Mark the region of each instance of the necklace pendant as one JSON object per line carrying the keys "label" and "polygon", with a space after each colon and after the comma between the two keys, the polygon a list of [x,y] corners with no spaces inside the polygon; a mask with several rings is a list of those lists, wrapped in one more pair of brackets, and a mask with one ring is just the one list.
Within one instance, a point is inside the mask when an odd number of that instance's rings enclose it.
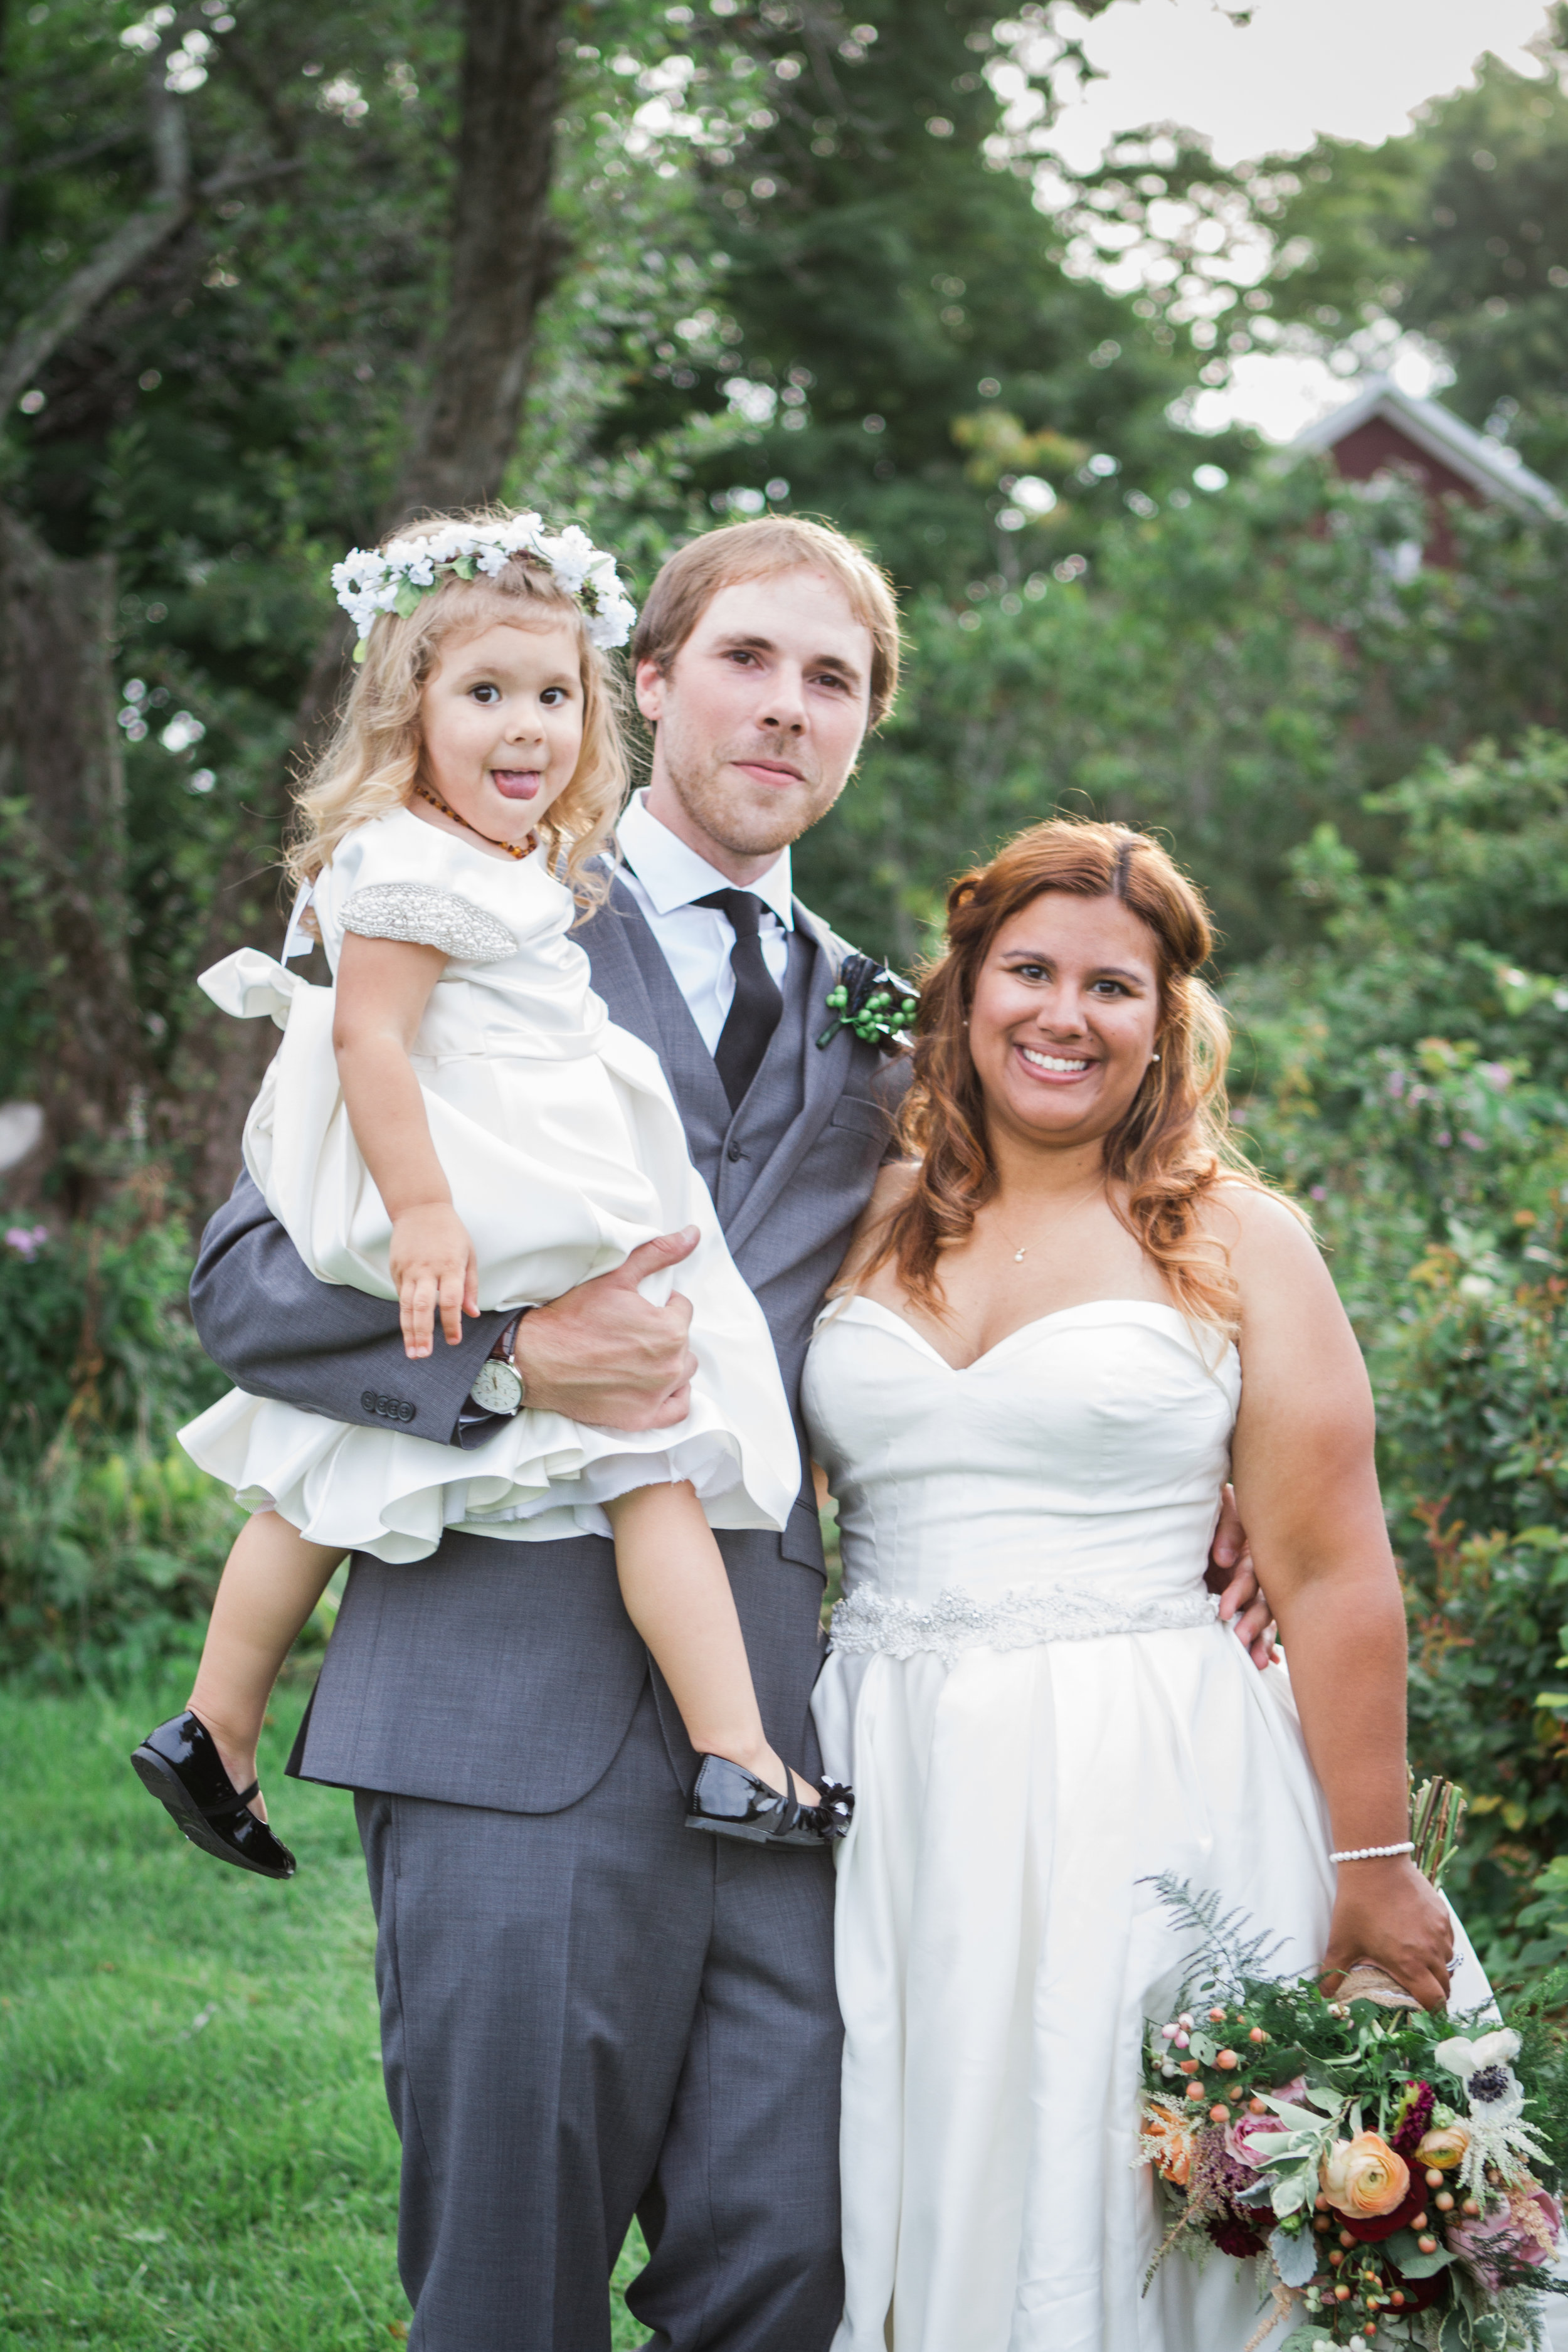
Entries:
{"label": "necklace pendant", "polygon": [[1014,1263],[1020,1263],[1024,1261],[1026,1254],[1026,1248],[1021,1247],[1015,1252]]}

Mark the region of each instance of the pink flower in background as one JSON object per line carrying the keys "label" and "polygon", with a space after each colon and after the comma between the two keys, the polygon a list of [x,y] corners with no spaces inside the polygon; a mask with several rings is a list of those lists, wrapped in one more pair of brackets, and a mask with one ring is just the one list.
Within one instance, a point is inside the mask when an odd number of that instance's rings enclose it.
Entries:
{"label": "pink flower in background", "polygon": [[1471,1150],[1480,1150],[1486,1148],[1485,1139],[1473,1130],[1466,1129],[1461,1131],[1459,1140]]}
{"label": "pink flower in background", "polygon": [[26,1261],[30,1262],[49,1237],[47,1226],[40,1223],[29,1228],[16,1225],[7,1228],[4,1235],[5,1244]]}
{"label": "pink flower in background", "polygon": [[1289,2128],[1279,2116],[1270,2112],[1260,2116],[1242,2115],[1226,2129],[1226,2152],[1237,2161],[1253,2168],[1266,2165],[1272,2151],[1269,2143]]}
{"label": "pink flower in background", "polygon": [[[1243,2114],[1226,2127],[1225,2137],[1226,2152],[1238,2162],[1257,2169],[1268,2162],[1270,2152],[1268,2143],[1269,2137],[1290,2128],[1275,2114],[1268,2110],[1262,2115]],[[1285,2104],[1298,2104],[1306,2093],[1305,2076],[1299,2075],[1289,2083],[1274,2088],[1268,2095]]]}
{"label": "pink flower in background", "polygon": [[1448,2224],[1446,2235],[1449,2250],[1458,2255],[1489,2294],[1498,2292],[1501,2284],[1500,2264],[1543,2265],[1552,2259],[1563,2221],[1557,2203],[1542,2189],[1510,2190],[1507,2202],[1489,2214]]}
{"label": "pink flower in background", "polygon": [[1512,1083],[1512,1074],[1506,1066],[1497,1062],[1487,1062],[1478,1065],[1479,1073],[1496,1090],[1500,1092],[1508,1088]]}

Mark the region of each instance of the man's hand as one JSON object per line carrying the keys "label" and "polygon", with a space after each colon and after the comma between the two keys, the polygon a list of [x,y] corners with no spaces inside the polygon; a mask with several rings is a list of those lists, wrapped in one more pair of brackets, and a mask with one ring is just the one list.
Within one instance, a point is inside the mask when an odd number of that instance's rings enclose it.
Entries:
{"label": "man's hand", "polygon": [[639,1281],[689,1256],[700,1237],[696,1227],[639,1245],[616,1270],[595,1278],[523,1316],[517,1331],[512,1358],[524,1382],[526,1405],[597,1427],[638,1432],[676,1426],[689,1411],[689,1382],[698,1364],[688,1339],[692,1312],[689,1301],[677,1292],[660,1307],[639,1296]]}
{"label": "man's hand", "polygon": [[1224,1486],[1221,1516],[1211,1548],[1210,1565],[1205,1579],[1210,1590],[1219,1595],[1219,1616],[1223,1622],[1234,1622],[1235,1630],[1260,1672],[1274,1662],[1276,1629],[1266,1595],[1261,1591],[1253,1566],[1246,1532],[1238,1515],[1233,1486],[1228,1483]]}

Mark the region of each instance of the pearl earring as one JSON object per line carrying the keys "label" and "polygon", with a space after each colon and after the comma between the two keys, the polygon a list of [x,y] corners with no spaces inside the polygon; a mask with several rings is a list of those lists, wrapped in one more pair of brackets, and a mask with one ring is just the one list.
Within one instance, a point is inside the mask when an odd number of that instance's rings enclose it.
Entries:
{"label": "pearl earring", "polygon": [[1152,1063],[1156,1063],[1160,1061],[1162,1057],[1158,1051],[1152,1054],[1151,1059]]}

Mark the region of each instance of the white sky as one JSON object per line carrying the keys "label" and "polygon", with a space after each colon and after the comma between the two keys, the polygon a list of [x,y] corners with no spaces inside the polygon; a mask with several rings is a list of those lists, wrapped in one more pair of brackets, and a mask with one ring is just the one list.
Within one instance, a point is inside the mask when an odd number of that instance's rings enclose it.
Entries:
{"label": "white sky", "polygon": [[[1054,129],[1053,143],[1077,169],[1093,165],[1115,134],[1152,122],[1173,122],[1207,135],[1221,163],[1307,148],[1320,133],[1373,143],[1408,130],[1413,108],[1469,82],[1478,56],[1489,49],[1519,71],[1541,71],[1524,46],[1545,23],[1543,0],[1258,0],[1250,25],[1238,26],[1208,0],[1117,0],[1102,16],[1077,25],[1089,58],[1106,74],[1066,107]],[[1203,394],[1197,422],[1213,430],[1234,417],[1283,440],[1345,398],[1347,385],[1318,361],[1254,352],[1238,362],[1231,387]],[[1434,388],[1430,362],[1413,348],[1396,355],[1394,372],[1415,393]]]}

